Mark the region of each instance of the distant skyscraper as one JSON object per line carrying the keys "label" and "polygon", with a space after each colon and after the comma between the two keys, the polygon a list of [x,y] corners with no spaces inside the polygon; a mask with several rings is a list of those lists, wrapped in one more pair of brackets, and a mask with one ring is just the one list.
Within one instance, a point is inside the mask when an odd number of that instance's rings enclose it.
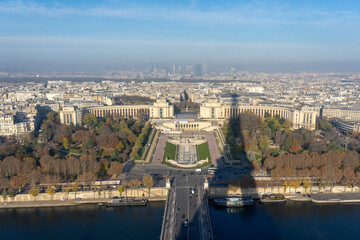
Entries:
{"label": "distant skyscraper", "polygon": [[205,62],[203,62],[202,71],[202,76],[207,75],[207,66]]}
{"label": "distant skyscraper", "polygon": [[194,73],[194,69],[192,64],[186,64],[185,67],[185,74],[193,75],[192,74]]}
{"label": "distant skyscraper", "polygon": [[201,66],[202,65],[198,64],[194,66],[194,70],[195,76],[202,76],[202,71]]}
{"label": "distant skyscraper", "polygon": [[144,71],[148,74],[155,74],[156,72],[156,64],[152,63],[150,63],[149,65],[148,63],[146,70]]}

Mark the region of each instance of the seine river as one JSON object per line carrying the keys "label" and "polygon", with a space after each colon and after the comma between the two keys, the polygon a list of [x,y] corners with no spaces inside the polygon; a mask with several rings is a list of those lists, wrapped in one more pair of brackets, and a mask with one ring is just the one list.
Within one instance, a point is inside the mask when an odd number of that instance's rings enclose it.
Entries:
{"label": "seine river", "polygon": [[[0,210],[0,240],[11,239],[82,239],[86,240],[95,239],[159,239],[164,211],[164,203],[158,203],[151,203],[149,207],[115,208],[107,208],[94,205],[85,205],[73,207],[68,207]],[[327,239],[360,239],[360,205],[317,205],[310,203],[295,203],[268,204],[264,205],[258,204],[252,207],[229,209],[216,209],[210,206],[214,235],[215,239],[221,240],[242,239],[264,239],[268,240],[283,239]]]}

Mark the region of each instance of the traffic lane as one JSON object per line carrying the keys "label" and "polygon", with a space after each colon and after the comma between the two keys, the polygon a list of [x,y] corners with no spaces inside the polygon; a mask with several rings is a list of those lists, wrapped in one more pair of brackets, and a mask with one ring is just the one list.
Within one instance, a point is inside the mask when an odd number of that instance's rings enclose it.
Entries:
{"label": "traffic lane", "polygon": [[193,195],[190,197],[189,198],[190,202],[189,206],[190,210],[191,220],[189,224],[189,229],[191,233],[189,236],[189,239],[191,240],[195,240],[199,239],[200,234],[199,221],[198,223],[199,215],[198,198],[198,194],[196,190]]}
{"label": "traffic lane", "polygon": [[[176,238],[174,239],[186,239],[187,235],[187,227],[184,226],[184,223],[187,218],[188,220],[188,200],[187,195],[188,197],[187,190],[188,189],[178,189],[177,207],[181,209],[180,210],[178,214],[176,216],[176,227],[175,225],[176,231]],[[184,214],[184,218],[182,217]]]}

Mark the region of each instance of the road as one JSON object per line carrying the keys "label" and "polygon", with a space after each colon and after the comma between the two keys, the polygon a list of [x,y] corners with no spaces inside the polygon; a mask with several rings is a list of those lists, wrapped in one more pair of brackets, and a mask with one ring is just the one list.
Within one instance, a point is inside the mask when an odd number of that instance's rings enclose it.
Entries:
{"label": "road", "polygon": [[[166,207],[166,214],[163,229],[164,232],[163,239],[212,239],[212,232],[209,212],[208,207],[207,198],[203,189],[204,175],[190,174],[194,172],[186,172],[182,171],[173,171],[170,173],[172,177],[172,188]],[[187,219],[187,224],[184,223]]]}
{"label": "road", "polygon": [[197,240],[201,239],[205,240],[212,239],[212,234],[209,211],[207,204],[207,199],[205,193],[201,187],[193,188],[184,187],[180,188],[177,188],[170,192],[167,205],[167,215],[166,213],[163,229],[163,239],[171,240],[172,239],[182,239]]}

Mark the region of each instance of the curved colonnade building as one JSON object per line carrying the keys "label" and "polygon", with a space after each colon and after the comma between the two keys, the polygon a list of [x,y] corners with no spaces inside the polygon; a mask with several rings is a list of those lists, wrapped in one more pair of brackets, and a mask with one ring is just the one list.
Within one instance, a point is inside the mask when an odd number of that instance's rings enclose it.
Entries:
{"label": "curved colonnade building", "polygon": [[240,113],[250,112],[263,118],[266,116],[276,116],[283,117],[291,122],[291,128],[296,129],[303,128],[311,130],[315,130],[316,122],[316,112],[314,108],[310,107],[302,107],[298,109],[280,106],[270,105],[244,105],[240,103],[223,103],[218,99],[212,99],[205,103],[200,106],[200,118],[205,119],[227,119],[231,117],[237,117]]}
{"label": "curved colonnade building", "polygon": [[[283,117],[291,122],[291,128],[296,129],[303,128],[311,130],[315,130],[316,118],[316,112],[314,108],[308,107],[303,107],[299,109],[270,105],[243,105],[239,103],[224,103],[219,100],[221,99],[211,99],[200,106],[199,120],[192,120],[188,123],[182,123],[178,121],[174,120],[174,129],[182,130],[191,129],[200,129],[202,126],[207,127],[211,125],[203,123],[212,120],[223,120],[228,119],[231,117],[237,117],[240,113],[250,112],[264,118],[266,116],[276,116]],[[64,107],[60,112],[60,123],[67,124],[81,125],[81,119],[83,114],[90,113],[98,117],[132,117],[137,118],[140,114],[144,114],[151,119],[170,119],[175,118],[174,111],[174,106],[164,99],[159,99],[152,105],[122,105],[93,107],[83,108],[82,110],[71,107]]]}
{"label": "curved colonnade building", "polygon": [[352,109],[348,108],[338,108],[324,107],[322,110],[322,117],[325,117],[329,119],[335,120],[334,123],[336,127],[340,130],[344,132],[350,131],[351,132],[360,132],[360,109],[356,108]]}
{"label": "curved colonnade building", "polygon": [[112,118],[121,117],[127,118],[130,117],[137,118],[141,114],[145,115],[152,119],[165,119],[174,118],[174,106],[169,103],[166,99],[159,99],[151,105],[120,105],[102,106],[90,107],[79,109],[74,108],[76,107],[65,107],[59,112],[60,118],[60,122],[63,124],[67,124],[82,125],[82,116],[86,114],[86,113],[90,113],[97,117],[114,117]]}

